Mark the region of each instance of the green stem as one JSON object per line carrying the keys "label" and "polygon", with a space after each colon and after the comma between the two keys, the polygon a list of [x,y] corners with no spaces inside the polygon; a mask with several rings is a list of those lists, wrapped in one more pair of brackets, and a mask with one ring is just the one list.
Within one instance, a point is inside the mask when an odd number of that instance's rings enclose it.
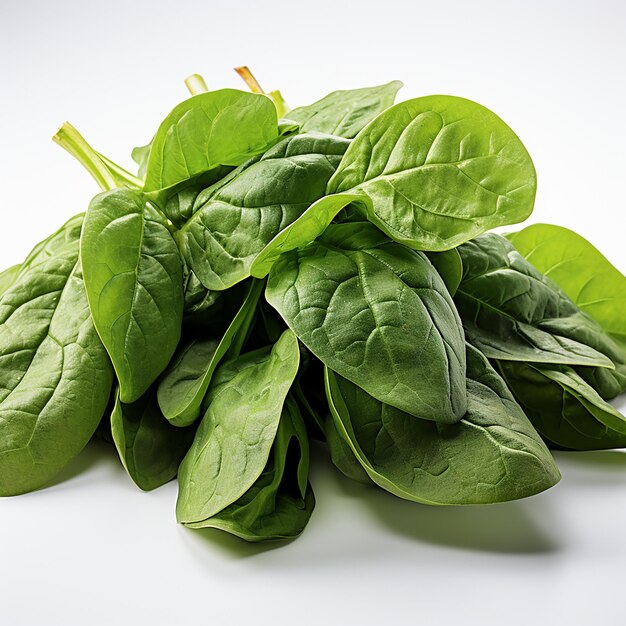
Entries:
{"label": "green stem", "polygon": [[113,189],[118,186],[114,176],[95,150],[90,146],[82,136],[69,122],[64,122],[52,139],[67,151],[79,161],[97,182],[101,189],[105,191]]}
{"label": "green stem", "polygon": [[188,89],[192,95],[196,95],[201,93],[205,93],[209,91],[208,87],[203,77],[199,74],[193,74],[185,79],[185,83]]}
{"label": "green stem", "polygon": [[96,153],[119,183],[117,186],[125,186],[132,189],[141,190],[144,185],[144,181],[126,170],[105,156],[98,152]]}
{"label": "green stem", "polygon": [[248,86],[253,93],[266,94],[262,88],[257,80],[247,66],[242,66],[234,68],[235,70]]}

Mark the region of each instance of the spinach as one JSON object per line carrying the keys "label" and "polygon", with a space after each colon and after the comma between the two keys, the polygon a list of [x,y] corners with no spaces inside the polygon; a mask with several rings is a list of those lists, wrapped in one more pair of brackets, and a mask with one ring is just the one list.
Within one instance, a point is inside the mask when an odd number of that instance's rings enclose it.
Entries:
{"label": "spinach", "polygon": [[291,331],[286,331],[271,349],[263,349],[243,355],[220,366],[215,373],[209,389],[207,412],[201,421],[193,442],[179,469],[179,494],[176,511],[179,523],[199,525],[235,502],[249,490],[261,475],[267,463],[276,434],[286,396],[297,372],[299,355],[296,337]]}
{"label": "spinach", "polygon": [[425,419],[452,423],[461,418],[466,410],[464,341],[455,307],[443,282],[425,255],[393,242],[367,222],[330,225],[319,240],[302,249],[283,255],[272,268],[268,280],[266,297],[309,350],[328,366],[366,390],[376,398]]}
{"label": "spinach", "polygon": [[262,281],[254,281],[243,304],[220,340],[202,339],[196,336],[187,343],[179,345],[179,349],[170,363],[158,386],[158,400],[160,408],[167,419],[176,426],[186,426],[194,422],[200,415],[201,407],[215,369],[223,358],[234,358],[238,356],[253,320],[256,307],[264,285]]}
{"label": "spinach", "polygon": [[626,417],[609,404],[571,368],[564,366],[549,366],[533,364],[516,363],[501,361],[499,366],[507,383],[537,430],[551,443],[567,449],[582,450],[594,450],[621,447],[626,447]]}
{"label": "spinach", "polygon": [[536,177],[533,164],[525,148],[508,126],[489,110],[469,100],[448,96],[429,96],[398,103],[377,116],[353,141],[328,185],[327,193],[353,193],[361,196],[366,217],[394,239],[416,249],[436,251],[454,247],[491,228],[524,220],[532,211],[536,187]]}
{"label": "spinach", "polygon": [[[237,166],[253,155],[262,152],[278,140],[278,128],[276,110],[271,100],[263,95],[247,93],[232,89],[223,89],[196,95],[177,105],[161,124],[152,141],[146,170],[144,191],[151,192],[163,190],[221,166]],[[144,154],[135,154],[141,162],[145,158]]]}
{"label": "spinach", "polygon": [[35,247],[25,260],[0,299],[0,495],[13,495],[37,489],[47,483],[83,449],[95,431],[107,404],[112,380],[112,373],[108,358],[91,320],[79,258],[79,240],[83,219],[81,214],[70,220],[58,231]]}
{"label": "spinach", "polygon": [[199,197],[192,218],[175,234],[187,265],[208,289],[223,290],[250,276],[251,265],[258,253],[287,225],[297,219],[308,206],[324,194],[326,186],[348,145],[348,141],[335,137],[315,134],[294,135],[280,142],[256,161],[223,184]]}
{"label": "spinach", "polygon": [[177,428],[169,424],[160,411],[156,395],[156,389],[153,385],[141,398],[131,404],[125,404],[120,401],[119,392],[116,391],[114,408],[111,414],[111,425],[112,437],[123,465],[134,482],[143,490],[152,490],[170,481],[176,476],[180,462],[190,447],[194,434],[192,428]]}
{"label": "spinach", "polygon": [[165,222],[156,210],[147,203],[140,192],[119,189],[97,195],[89,206],[81,239],[81,255],[90,307],[95,326],[112,360],[120,386],[120,398],[122,402],[131,403],[139,399],[167,366],[180,338],[183,309],[182,265],[176,245]]}
{"label": "spinach", "polygon": [[319,440],[343,475],[415,502],[452,505],[500,502],[536,494],[557,483],[560,474],[546,446],[583,450],[626,447],[626,418],[606,401],[626,389],[626,278],[581,236],[560,227],[538,224],[504,237],[484,231],[526,219],[533,209],[536,181],[534,166],[521,141],[498,116],[474,102],[451,96],[426,96],[393,105],[400,83],[335,92],[310,105],[289,110],[280,90],[266,93],[246,66],[236,69],[253,93],[229,89],[210,91],[199,74],[185,80],[193,96],[176,106],[160,125],[149,144],[133,151],[138,177],[92,147],[72,125],[64,123],[53,139],[75,157],[102,189],[86,210],[38,245],[23,262],[0,272],[0,495],[20,494],[47,484],[94,436],[109,442],[135,485],[147,491],[178,477],[177,520],[190,528],[218,528],[251,542],[292,539],[302,532],[316,506],[309,475],[311,440]]}
{"label": "spinach", "polygon": [[371,120],[393,104],[397,93],[403,85],[400,81],[393,81],[380,86],[333,92],[316,102],[310,105],[294,109],[288,112],[289,118],[299,123],[301,132],[316,131],[353,139]]}
{"label": "spinach", "polygon": [[310,517],[315,504],[312,488],[308,482],[309,454],[307,433],[295,402],[287,396],[267,465],[254,483],[240,498],[211,517],[196,523],[186,523],[189,528],[218,528],[251,542],[294,538],[302,532]]}
{"label": "spinach", "polygon": [[[554,485],[561,476],[548,450],[501,379],[478,350],[467,346],[467,377],[468,409],[463,418],[457,424],[442,424],[419,419],[375,399],[360,388],[327,369],[326,374],[327,393],[335,427],[371,480],[381,487],[402,498],[428,504],[474,504],[499,502],[533,495]],[[482,459],[480,464],[475,463],[476,458]]]}
{"label": "spinach", "polygon": [[597,323],[581,311],[560,289],[531,266],[504,237],[489,232],[459,247],[464,269],[463,278],[454,298],[469,339],[490,358],[494,359],[615,369],[613,358],[618,356],[615,344]]}

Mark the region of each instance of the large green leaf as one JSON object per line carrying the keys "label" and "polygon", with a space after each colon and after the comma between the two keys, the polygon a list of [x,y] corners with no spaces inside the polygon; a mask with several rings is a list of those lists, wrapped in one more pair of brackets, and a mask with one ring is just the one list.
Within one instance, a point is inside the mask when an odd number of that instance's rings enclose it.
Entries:
{"label": "large green leaf", "polygon": [[536,187],[536,175],[531,159],[522,143],[506,124],[491,111],[471,101],[451,96],[428,96],[399,103],[380,114],[353,141],[328,185],[327,193],[354,193],[363,196],[361,208],[370,220],[395,240],[417,249],[435,251],[452,248],[491,228],[524,220],[532,211]]}
{"label": "large green leaf", "polygon": [[373,87],[336,91],[329,94],[320,100],[310,105],[294,109],[288,112],[288,118],[299,123],[301,132],[307,132],[316,131],[348,138],[352,138],[380,113],[392,105],[398,91],[404,85],[399,81],[393,81],[386,84]]}
{"label": "large green leaf", "polygon": [[308,480],[309,450],[307,433],[296,403],[287,396],[268,462],[258,479],[240,498],[208,519],[186,525],[192,528],[214,527],[223,530],[251,542],[294,538],[302,532],[310,517],[315,503],[313,492]]}
{"label": "large green leaf", "polygon": [[0,273],[0,296],[12,285],[16,278],[20,270],[22,264],[17,264],[8,268]]}
{"label": "large green leaf", "polygon": [[309,350],[329,367],[365,389],[376,398],[422,418],[451,423],[461,418],[465,412],[465,348],[461,324],[452,300],[443,282],[425,255],[391,241],[370,223],[357,222],[331,225],[320,239],[306,247],[283,255],[271,269],[265,296]]}
{"label": "large green leaf", "polygon": [[176,235],[181,250],[187,265],[208,289],[224,290],[250,276],[253,260],[277,234],[296,219],[315,201],[324,195],[327,183],[337,166],[348,145],[347,140],[327,135],[306,134],[288,137],[264,154],[262,158],[228,179],[227,183],[218,183],[210,194],[202,194],[197,201],[193,216]]}
{"label": "large green leaf", "polygon": [[82,450],[95,431],[108,401],[112,379],[112,370],[105,350],[92,324],[79,261],[79,241],[83,215],[71,219],[56,233],[36,246],[21,266],[17,276],[0,298],[0,495],[14,495],[35,489],[45,484]]}
{"label": "large green leaf", "polygon": [[194,434],[193,428],[176,428],[167,421],[159,409],[156,394],[156,388],[152,387],[138,400],[131,404],[125,404],[120,401],[119,392],[115,393],[115,404],[111,417],[111,429],[114,442],[123,465],[134,482],[143,490],[152,490],[172,480],[176,475],[180,464],[191,444]]}
{"label": "large green leaf", "polygon": [[166,418],[175,426],[187,426],[200,417],[201,407],[215,369],[224,358],[234,358],[238,355],[254,317],[258,301],[264,286],[263,281],[254,281],[243,304],[220,340],[210,339],[203,339],[196,335],[187,342],[181,344],[160,381],[158,388],[158,402]]}
{"label": "large green leaf", "polygon": [[299,362],[298,342],[292,331],[286,331],[272,349],[261,349],[225,363],[215,372],[209,391],[207,411],[201,422],[191,447],[179,469],[179,494],[177,504],[177,518],[180,523],[195,524],[212,517],[240,498],[254,485],[266,466],[276,434],[286,396],[296,375]]}
{"label": "large green leaf", "polygon": [[534,495],[554,485],[560,478],[559,472],[548,450],[502,381],[480,352],[468,345],[467,414],[456,424],[440,424],[418,419],[376,400],[360,388],[327,369],[327,390],[335,426],[373,482],[399,497],[427,504],[481,504],[505,501]]}
{"label": "large green leaf", "polygon": [[620,349],[594,320],[579,309],[558,286],[540,273],[522,257],[504,237],[489,232],[459,247],[464,269],[464,276],[455,297],[468,339],[490,358],[505,360],[582,366],[583,376],[594,378],[604,393],[611,393],[625,375],[621,368],[614,368],[620,357]]}
{"label": "large green leaf", "polygon": [[180,337],[183,311],[183,284],[181,259],[176,245],[162,217],[147,203],[140,192],[120,189],[98,195],[91,202],[85,221],[81,242],[81,255],[90,307],[95,326],[112,360],[120,386],[121,402],[131,403],[140,398],[164,369],[174,352]]}
{"label": "large green leaf", "polygon": [[564,448],[580,450],[593,450],[626,447],[626,417],[609,404],[571,368],[564,366],[550,366],[509,362],[501,361],[499,366],[507,383],[538,431],[550,442]]}
{"label": "large green leaf", "polygon": [[534,224],[516,233],[510,233],[507,237],[515,247],[533,266],[558,285],[572,300],[579,308],[597,321],[607,333],[626,344],[626,277],[602,255],[600,251],[580,235],[564,227],[546,224]]}
{"label": "large green leaf", "polygon": [[[279,138],[276,110],[271,100],[264,95],[250,93],[232,89],[223,89],[196,95],[177,105],[161,124],[152,142],[146,170],[144,191],[152,192],[168,188],[223,165],[237,166],[253,155],[264,151]],[[142,162],[146,154],[137,154],[138,161]]]}

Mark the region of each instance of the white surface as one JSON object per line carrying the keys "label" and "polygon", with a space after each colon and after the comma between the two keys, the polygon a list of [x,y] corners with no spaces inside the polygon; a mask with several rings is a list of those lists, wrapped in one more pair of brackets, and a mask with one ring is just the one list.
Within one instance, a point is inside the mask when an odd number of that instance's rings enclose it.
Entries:
{"label": "white surface", "polygon": [[[211,86],[239,86],[231,66],[248,63],[267,89],[280,88],[294,107],[334,90],[401,79],[407,84],[400,97],[447,92],[475,99],[496,111],[522,137],[538,169],[539,189],[534,219],[573,227],[599,246],[618,267],[626,269],[624,184],[626,5],[620,2],[338,2],[211,3],[206,1],[82,3],[4,0],[0,5],[0,109],[1,267],[18,262],[36,242],[86,205],[97,188],[71,159],[48,140],[60,122],[70,119],[97,149],[130,167],[129,148],[146,142],[169,109],[186,95],[181,79],[193,72],[202,72]],[[175,525],[175,483],[147,495],[132,486],[106,446],[90,446],[51,488],[0,502],[0,623],[4,625],[221,623],[237,624],[433,624],[618,623],[623,617],[623,583],[626,566],[626,454],[619,452],[556,455],[564,478],[555,488],[530,500],[481,508],[430,508],[399,501],[384,493],[349,483],[332,470],[318,451],[312,477],[318,505],[302,538],[278,549],[254,548],[215,532],[190,531]]]}

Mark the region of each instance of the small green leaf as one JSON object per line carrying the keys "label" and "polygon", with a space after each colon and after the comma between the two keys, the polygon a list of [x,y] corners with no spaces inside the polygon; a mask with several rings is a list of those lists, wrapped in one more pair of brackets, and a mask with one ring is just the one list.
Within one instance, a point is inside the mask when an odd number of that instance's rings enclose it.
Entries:
{"label": "small green leaf", "polygon": [[140,399],[131,404],[122,403],[117,392],[114,409],[111,415],[111,429],[114,442],[123,465],[134,482],[143,490],[152,490],[170,481],[176,476],[180,463],[190,446],[194,435],[194,430],[190,428],[177,428],[169,424],[159,409],[156,396],[156,388],[151,388]]}
{"label": "small green leaf", "polygon": [[316,131],[353,139],[371,120],[393,104],[398,91],[404,85],[399,81],[393,81],[379,86],[332,92],[320,100],[310,105],[294,109],[288,112],[288,117],[299,123],[301,132],[307,132]]}
{"label": "small green leaf", "polygon": [[463,275],[463,265],[461,257],[457,249],[453,249],[441,252],[428,252],[426,255],[441,277],[446,285],[451,296],[454,296],[461,282]]}
{"label": "small green leaf", "polygon": [[286,396],[297,373],[299,361],[298,341],[292,331],[286,331],[272,349],[261,349],[225,363],[215,372],[208,394],[208,409],[201,422],[191,447],[179,469],[179,493],[177,505],[177,518],[180,523],[195,524],[212,517],[243,496],[261,475],[267,463],[276,434]]}

